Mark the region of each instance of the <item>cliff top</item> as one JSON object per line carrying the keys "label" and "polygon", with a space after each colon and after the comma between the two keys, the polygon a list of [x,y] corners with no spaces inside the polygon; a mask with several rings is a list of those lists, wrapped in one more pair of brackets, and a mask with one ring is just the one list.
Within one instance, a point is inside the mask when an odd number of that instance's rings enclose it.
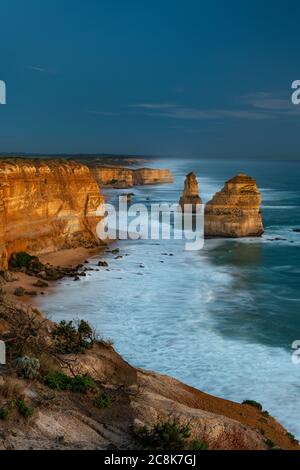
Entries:
{"label": "cliff top", "polygon": [[256,185],[256,180],[253,178],[243,173],[240,173],[235,176],[227,181],[226,184],[229,183],[239,183],[237,184],[247,183],[247,184],[251,183]]}

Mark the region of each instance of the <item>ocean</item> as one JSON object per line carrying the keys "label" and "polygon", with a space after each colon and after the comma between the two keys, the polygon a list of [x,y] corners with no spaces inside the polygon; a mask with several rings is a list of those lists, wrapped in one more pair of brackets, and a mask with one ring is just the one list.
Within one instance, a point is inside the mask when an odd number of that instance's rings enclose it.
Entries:
{"label": "ocean", "polygon": [[[127,192],[134,192],[133,202],[153,203],[158,202],[178,202],[183,186],[184,176],[192,170],[197,174],[201,198],[205,203],[230,178],[241,171],[255,178],[262,194],[262,212],[266,231],[262,238],[206,240],[201,251],[186,251],[183,240],[124,240],[117,243],[122,259],[117,259],[109,253],[90,259],[90,266],[95,267],[99,259],[105,259],[109,264],[109,270],[92,271],[78,283],[66,278],[56,284],[51,293],[38,301],[40,307],[53,320],[84,318],[92,323],[101,336],[112,339],[118,352],[133,365],[171,375],[205,392],[238,402],[248,399],[256,400],[291,432],[300,438],[300,365],[292,363],[292,342],[300,338],[300,233],[292,230],[300,227],[300,164],[296,162],[251,162],[200,160],[181,159],[151,162],[152,167],[168,167],[174,172],[175,180],[173,184],[137,187]],[[112,201],[124,190],[105,190],[106,198]]]}

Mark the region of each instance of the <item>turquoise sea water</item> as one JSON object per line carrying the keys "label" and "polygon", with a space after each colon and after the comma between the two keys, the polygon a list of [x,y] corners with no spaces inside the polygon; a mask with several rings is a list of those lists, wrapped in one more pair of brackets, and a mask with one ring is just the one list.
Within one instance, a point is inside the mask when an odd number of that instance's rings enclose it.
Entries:
{"label": "turquoise sea water", "polygon": [[[221,240],[207,240],[203,250],[197,252],[185,251],[184,242],[171,240],[129,240],[118,243],[122,259],[117,260],[110,254],[101,257],[109,262],[110,271],[91,272],[78,283],[65,279],[59,283],[51,294],[40,300],[40,306],[54,320],[83,317],[90,321],[103,336],[113,339],[116,349],[132,364],[171,375],[206,392],[236,401],[255,399],[300,439],[300,367],[291,362],[292,341],[300,338],[300,233],[293,232],[293,228],[300,227],[300,164],[293,162],[190,161],[183,160],[153,162],[153,166],[167,166],[173,170],[175,177],[174,185],[134,187],[134,202],[146,202],[148,197],[154,202],[178,202],[185,174],[192,170],[197,173],[202,200],[206,201],[231,177],[240,172],[244,172],[257,179],[263,198],[262,210],[266,232],[261,239]],[[112,190],[106,193],[112,200],[118,192]],[[89,260],[92,267],[97,264],[99,257]]]}

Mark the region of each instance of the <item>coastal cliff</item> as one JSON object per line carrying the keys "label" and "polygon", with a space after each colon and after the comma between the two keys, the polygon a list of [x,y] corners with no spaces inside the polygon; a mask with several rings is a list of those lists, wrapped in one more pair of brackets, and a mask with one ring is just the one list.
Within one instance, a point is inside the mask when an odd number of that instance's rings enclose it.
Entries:
{"label": "coastal cliff", "polygon": [[96,215],[96,210],[104,201],[103,197],[99,192],[99,188],[96,182],[92,177],[87,166],[80,164],[55,160],[44,161],[40,159],[32,160],[15,159],[0,161],[0,270],[7,269],[9,257],[13,252],[28,251],[32,254],[38,254],[74,246],[94,244],[98,242],[95,231],[96,226],[100,219]]}
{"label": "coastal cliff", "polygon": [[183,211],[186,209],[185,206],[186,204],[191,205],[192,212],[196,212],[196,206],[202,204],[201,197],[200,199],[199,193],[198,182],[195,173],[192,172],[187,175],[186,176],[184,184],[184,189],[180,199],[179,203]]}
{"label": "coastal cliff", "polygon": [[[189,430],[189,437],[179,448],[189,450],[197,443],[199,449],[247,450],[265,450],[275,447],[284,449],[299,450],[298,442],[274,419],[266,412],[249,402],[243,405],[209,395],[184,384],[174,378],[130,366],[107,342],[94,340],[90,343],[80,343],[85,350],[74,353],[69,352],[79,344],[75,340],[76,331],[68,323],[54,324],[35,309],[23,309],[3,300],[0,304],[0,339],[5,339],[14,345],[13,352],[19,355],[17,361],[10,357],[8,367],[0,372],[0,449],[133,449],[145,448],[149,443],[140,439],[145,429],[152,430],[160,423],[175,423],[174,433],[182,426]],[[84,339],[89,333],[89,326],[85,321],[83,325]],[[178,450],[170,441],[167,450]],[[22,408],[16,409],[12,404],[22,402]],[[159,442],[155,448],[164,449]]]}
{"label": "coastal cliff", "polygon": [[132,169],[121,167],[91,166],[90,171],[100,186],[103,186],[117,188],[130,188],[136,185],[148,185],[166,183],[173,183],[173,177],[169,169],[158,169],[144,168]]}
{"label": "coastal cliff", "polygon": [[260,236],[264,233],[262,218],[260,209],[261,197],[259,190],[254,179],[244,174],[239,174],[226,182],[221,191],[216,193],[212,199],[206,204],[205,211],[205,226],[204,231],[206,237],[253,237]]}

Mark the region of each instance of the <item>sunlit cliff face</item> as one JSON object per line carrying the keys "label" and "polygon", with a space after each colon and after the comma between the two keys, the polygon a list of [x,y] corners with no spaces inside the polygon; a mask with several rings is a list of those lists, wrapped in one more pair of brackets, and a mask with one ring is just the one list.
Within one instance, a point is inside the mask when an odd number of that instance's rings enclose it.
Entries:
{"label": "sunlit cliff face", "polygon": [[34,254],[75,246],[79,244],[92,244],[98,241],[95,230],[100,218],[96,216],[96,209],[105,201],[96,182],[92,177],[89,170],[86,166],[70,162],[41,161],[31,160],[18,160],[14,161],[4,161],[0,163],[0,269],[6,269],[11,252],[27,250]]}

